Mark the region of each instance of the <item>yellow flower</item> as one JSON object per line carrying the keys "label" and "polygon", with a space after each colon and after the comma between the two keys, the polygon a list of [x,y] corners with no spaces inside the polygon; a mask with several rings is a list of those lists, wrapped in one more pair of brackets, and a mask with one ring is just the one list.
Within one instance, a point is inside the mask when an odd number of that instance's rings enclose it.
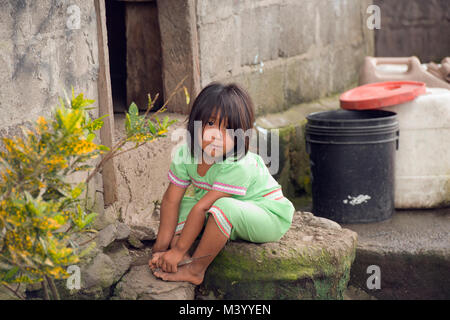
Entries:
{"label": "yellow flower", "polygon": [[96,144],[93,143],[86,140],[79,140],[74,147],[74,150],[76,154],[83,154],[88,153],[96,149]]}
{"label": "yellow flower", "polygon": [[39,125],[43,125],[47,124],[47,123],[46,119],[42,116],[39,116],[37,120],[37,122]]}

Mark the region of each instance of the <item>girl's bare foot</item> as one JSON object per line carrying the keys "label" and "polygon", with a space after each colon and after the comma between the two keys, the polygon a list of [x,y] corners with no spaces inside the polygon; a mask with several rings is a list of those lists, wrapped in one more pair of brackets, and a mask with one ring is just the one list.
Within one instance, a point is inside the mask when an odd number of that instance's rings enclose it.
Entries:
{"label": "girl's bare foot", "polygon": [[187,264],[178,268],[177,272],[171,273],[166,273],[161,270],[153,272],[155,276],[165,281],[186,281],[191,283],[195,285],[199,285],[203,282],[204,272],[199,273],[194,271],[192,264]]}

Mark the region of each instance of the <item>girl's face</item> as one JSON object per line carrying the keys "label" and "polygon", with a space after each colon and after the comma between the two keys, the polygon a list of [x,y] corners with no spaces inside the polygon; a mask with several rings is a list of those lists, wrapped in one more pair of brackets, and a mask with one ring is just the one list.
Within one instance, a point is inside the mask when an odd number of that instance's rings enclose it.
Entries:
{"label": "girl's face", "polygon": [[234,145],[233,137],[230,136],[226,131],[227,124],[225,119],[221,121],[224,121],[220,124],[218,123],[220,114],[219,113],[216,117],[212,116],[206,123],[203,130],[202,143],[202,148],[206,155],[211,158],[217,158],[221,157],[228,152],[233,149]]}

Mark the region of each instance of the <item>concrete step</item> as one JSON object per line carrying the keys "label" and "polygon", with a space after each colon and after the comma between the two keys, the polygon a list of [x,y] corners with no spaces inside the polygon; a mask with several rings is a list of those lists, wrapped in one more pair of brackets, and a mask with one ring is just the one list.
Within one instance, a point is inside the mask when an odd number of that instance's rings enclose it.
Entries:
{"label": "concrete step", "polygon": [[[341,227],[354,231],[358,234],[356,257],[351,269],[349,285],[349,296],[354,296],[354,299],[364,299],[364,293],[371,298],[384,299],[450,299],[450,207],[441,209],[419,210],[396,210],[391,218],[382,222],[362,224],[341,224]],[[367,268],[372,265],[380,266],[380,289],[371,289],[367,288],[367,281],[374,271],[367,272]],[[297,210],[312,211],[312,198],[306,197],[295,198],[293,202]],[[373,283],[372,278],[368,282]]]}
{"label": "concrete step", "polygon": [[[351,272],[350,285],[361,289],[370,295],[379,299],[450,299],[450,208],[431,210],[397,210],[391,218],[382,222],[363,224],[343,224],[342,227],[355,231],[358,235],[358,241],[355,261],[352,266]],[[380,271],[380,284],[378,289],[373,277],[369,279],[375,272],[366,270],[372,265],[378,266]],[[368,281],[371,288],[366,285]]]}

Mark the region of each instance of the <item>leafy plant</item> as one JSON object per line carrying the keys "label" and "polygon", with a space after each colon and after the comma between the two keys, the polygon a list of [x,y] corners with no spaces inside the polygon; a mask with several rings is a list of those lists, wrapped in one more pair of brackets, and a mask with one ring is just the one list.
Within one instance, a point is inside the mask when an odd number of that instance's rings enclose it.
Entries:
{"label": "leafy plant", "polygon": [[[49,119],[39,117],[35,125],[34,131],[22,128],[25,137],[2,138],[4,148],[0,155],[0,283],[20,298],[24,298],[18,291],[11,288],[11,284],[33,283],[41,282],[45,296],[49,300],[48,285],[54,299],[60,299],[53,279],[66,279],[69,275],[65,269],[70,265],[78,263],[82,257],[92,249],[92,245],[81,251],[81,245],[74,243],[72,236],[87,232],[97,232],[89,228],[97,214],[81,204],[90,179],[94,176],[109,159],[161,137],[176,120],[169,120],[167,116],[161,121],[156,115],[164,111],[168,102],[181,87],[184,78],[177,86],[161,109],[154,113],[156,124],[146,117],[159,95],[152,100],[150,94],[147,111],[144,116],[140,116],[136,105],[132,103],[126,116],[126,136],[111,148],[93,142],[96,136],[95,132],[103,126],[103,119],[108,115],[92,120],[87,110],[94,100],[85,99],[82,92],[76,96],[72,87],[72,98],[60,99],[60,104]],[[73,183],[67,181],[67,177],[76,172],[91,170],[85,182]],[[129,141],[137,143],[134,147],[124,151],[120,149]],[[95,166],[90,163],[101,154],[105,154],[100,162]],[[189,96],[184,86],[187,103]]]}

